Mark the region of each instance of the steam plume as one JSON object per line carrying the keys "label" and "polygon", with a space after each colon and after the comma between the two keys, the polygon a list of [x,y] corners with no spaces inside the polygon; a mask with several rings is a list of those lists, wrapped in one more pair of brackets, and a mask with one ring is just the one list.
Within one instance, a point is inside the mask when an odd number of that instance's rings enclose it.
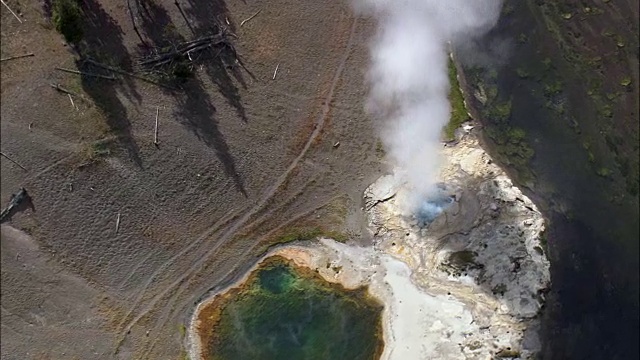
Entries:
{"label": "steam plume", "polygon": [[393,162],[407,182],[412,193],[405,205],[412,211],[433,190],[439,164],[440,134],[450,117],[448,69],[448,56],[450,45],[454,46],[484,33],[496,23],[501,7],[501,0],[354,0],[355,10],[365,15],[372,15],[378,20],[378,29],[371,45],[371,67],[367,76],[371,87],[366,109],[373,114],[384,118],[383,139]]}

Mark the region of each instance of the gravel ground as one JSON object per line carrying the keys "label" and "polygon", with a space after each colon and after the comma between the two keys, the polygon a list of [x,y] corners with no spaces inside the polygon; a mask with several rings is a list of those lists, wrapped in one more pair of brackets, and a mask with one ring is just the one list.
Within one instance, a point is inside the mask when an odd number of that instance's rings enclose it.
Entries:
{"label": "gravel ground", "polygon": [[[20,24],[6,9],[2,9],[2,58],[32,51],[36,56],[2,62],[1,151],[25,167],[26,171],[2,157],[1,193],[3,203],[22,186],[28,189],[37,211],[26,210],[2,225],[2,359],[54,359],[173,359],[184,355],[184,330],[197,301],[210,290],[230,283],[254,263],[264,249],[262,245],[292,227],[317,227],[357,237],[362,229],[361,194],[381,172],[376,126],[364,115],[366,46],[372,22],[354,18],[346,2],[304,4],[287,0],[276,0],[269,3],[189,3],[180,4],[195,29],[205,28],[212,15],[228,19],[239,38],[234,43],[255,80],[246,73],[236,77],[212,72],[209,66],[199,67],[182,92],[171,93],[148,83],[128,79],[117,82],[80,79],[76,75],[56,71],[55,67],[75,68],[74,54],[48,22],[41,4],[10,0],[7,4],[24,19]],[[85,37],[114,64],[126,64],[136,57],[138,40],[123,3],[106,1],[99,3],[86,2],[95,18]],[[175,5],[168,0],[150,4],[155,20],[187,37],[189,30]],[[68,96],[55,91],[48,83],[57,83],[76,93],[74,110]],[[159,110],[159,146],[153,146],[155,109]],[[139,23],[145,37],[153,38],[154,25]],[[240,28],[240,22],[259,10],[260,14]],[[278,76],[271,80],[277,65]]]}

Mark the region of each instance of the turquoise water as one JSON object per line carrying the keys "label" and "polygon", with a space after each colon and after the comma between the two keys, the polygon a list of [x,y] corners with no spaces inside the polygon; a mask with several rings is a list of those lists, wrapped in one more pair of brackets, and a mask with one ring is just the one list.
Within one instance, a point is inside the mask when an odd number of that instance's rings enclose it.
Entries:
{"label": "turquoise water", "polygon": [[329,284],[310,271],[304,273],[282,261],[271,261],[262,267],[248,281],[247,286],[225,305],[220,315],[220,320],[214,332],[214,339],[210,349],[214,359],[234,360],[239,359],[291,360],[296,359],[325,359],[338,360],[375,359],[379,357],[382,348],[381,331],[381,306],[367,297],[364,290],[347,291],[340,287]]}

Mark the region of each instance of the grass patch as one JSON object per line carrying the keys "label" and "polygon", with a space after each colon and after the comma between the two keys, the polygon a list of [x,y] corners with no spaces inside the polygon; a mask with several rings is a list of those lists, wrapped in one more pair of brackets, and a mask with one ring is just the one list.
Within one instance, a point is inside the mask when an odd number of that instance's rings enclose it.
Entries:
{"label": "grass patch", "polygon": [[83,31],[83,14],[77,1],[75,0],[53,0],[52,9],[52,21],[57,31],[62,34],[67,42],[75,44],[81,40],[84,34]]}
{"label": "grass patch", "polygon": [[386,153],[386,151],[383,143],[381,139],[378,138],[376,142],[376,146],[375,151],[378,158],[381,159],[385,157]]}
{"label": "grass patch", "polygon": [[596,174],[601,177],[607,178],[608,177],[611,175],[611,170],[605,167],[600,167],[600,168],[596,170]]}
{"label": "grass patch", "polygon": [[511,99],[504,101],[496,101],[491,104],[488,108],[487,115],[490,119],[496,123],[501,124],[507,123],[511,116],[512,108],[512,104]]}
{"label": "grass patch", "polygon": [[90,151],[89,156],[90,159],[95,159],[108,156],[111,154],[111,151],[106,143],[102,142],[96,142],[91,145],[89,151]]}
{"label": "grass patch", "polygon": [[450,141],[455,140],[455,131],[463,122],[470,120],[464,104],[464,98],[459,85],[457,77],[457,71],[455,65],[452,60],[449,60],[448,67],[449,81],[451,86],[449,94],[449,99],[451,106],[451,114],[449,122],[445,127],[443,136],[445,141]]}
{"label": "grass patch", "polygon": [[111,141],[107,140],[102,140],[87,144],[86,144],[84,148],[83,155],[84,165],[92,164],[95,163],[101,159],[107,157],[111,155],[111,150],[109,147]]}
{"label": "grass patch", "polygon": [[625,77],[620,81],[620,85],[624,87],[626,87],[630,86],[632,82],[631,78],[627,77]]}
{"label": "grass patch", "polygon": [[[529,145],[526,132],[522,129],[511,124],[512,110],[512,97],[499,94],[496,82],[497,77],[492,71],[478,68],[472,68],[470,80],[475,88],[481,93],[486,89],[486,97],[482,99],[477,97],[482,106],[480,108],[481,116],[489,122],[484,128],[484,132],[492,141],[495,147],[497,160],[503,164],[511,167],[516,172],[515,176],[519,183],[526,184],[534,180],[534,176],[529,167],[530,160],[535,156],[533,148]],[[521,72],[520,76],[530,76]]]}
{"label": "grass patch", "polygon": [[518,68],[517,67],[516,72],[519,78],[524,79],[526,79],[530,77],[530,73],[522,68]]}
{"label": "grass patch", "polygon": [[544,92],[545,96],[550,97],[559,94],[563,91],[563,83],[560,79],[555,79],[555,80],[549,83],[545,83],[544,86]]}
{"label": "grass patch", "polygon": [[320,227],[295,227],[290,228],[280,235],[272,238],[263,243],[260,253],[264,254],[272,247],[278,245],[282,245],[297,241],[304,241],[313,240],[320,237],[330,238],[338,242],[346,242],[350,237],[346,234],[341,232],[325,230]]}
{"label": "grass patch", "polygon": [[311,240],[316,238],[323,234],[323,232],[320,228],[316,227],[314,228],[294,228],[292,229],[275,240],[271,245],[284,244],[299,240],[300,241]]}

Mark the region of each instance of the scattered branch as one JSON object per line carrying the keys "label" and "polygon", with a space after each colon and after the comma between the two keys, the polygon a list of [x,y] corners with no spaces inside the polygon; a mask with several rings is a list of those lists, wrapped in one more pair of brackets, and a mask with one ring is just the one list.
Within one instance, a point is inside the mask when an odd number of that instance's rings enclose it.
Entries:
{"label": "scattered branch", "polygon": [[35,56],[34,53],[29,53],[27,54],[21,55],[4,58],[0,59],[0,62],[8,61],[10,60],[22,58],[26,57]]}
{"label": "scattered branch", "polygon": [[29,171],[27,169],[16,161],[11,158],[3,152],[0,152],[0,154],[10,161],[17,165],[18,166],[25,171]]}
{"label": "scattered branch", "polygon": [[279,62],[276,67],[273,75],[272,80],[275,80],[276,79],[277,71],[278,73],[279,64]]}
{"label": "scattered branch", "polygon": [[158,146],[158,123],[159,107],[157,107],[155,122],[154,140],[154,145]]}
{"label": "scattered branch", "polygon": [[4,0],[0,0],[2,3],[11,13],[21,24],[22,22],[22,21],[13,11],[5,2]]}
{"label": "scattered branch", "polygon": [[147,82],[155,85],[173,90],[176,90],[173,87],[163,84],[151,79],[131,73],[120,69],[103,64],[97,62],[91,59],[86,59],[85,61],[91,64],[101,68],[115,72],[120,74],[125,75]]}
{"label": "scattered branch", "polygon": [[217,45],[230,45],[223,34],[203,37],[195,40],[184,42],[164,52],[159,51],[154,53],[145,60],[139,61],[139,65],[143,67],[150,68],[160,67],[171,63],[180,59],[189,58],[191,53],[199,52]]}
{"label": "scattered branch", "polygon": [[65,72],[81,75],[99,78],[110,80],[118,80],[116,77],[112,76],[108,76],[99,74],[83,72],[75,70],[57,67],[55,69]]}
{"label": "scattered branch", "polygon": [[242,21],[240,25],[241,28],[246,22],[247,22],[254,18],[256,16],[261,12],[261,9],[259,10],[254,14],[248,18]]}
{"label": "scattered branch", "polygon": [[127,6],[129,11],[130,17],[134,30],[136,33],[140,40],[143,45],[148,47],[148,45],[143,38],[140,33],[136,24],[135,17],[130,4],[130,0],[127,0]]}
{"label": "scattered branch", "polygon": [[179,10],[186,23],[188,27],[195,36],[196,33],[192,26],[191,25],[178,1],[179,0],[175,0],[174,3]]}
{"label": "scattered branch", "polygon": [[76,111],[79,110],[78,108],[73,101],[71,94],[68,94],[68,96],[72,105],[72,109],[73,107]]}
{"label": "scattered branch", "polygon": [[115,230],[116,234],[118,234],[120,223],[120,217],[121,215],[119,211],[117,214]]}
{"label": "scattered branch", "polygon": [[50,86],[59,91],[63,93],[79,97],[79,95],[63,87],[59,84],[57,84],[51,83]]}

